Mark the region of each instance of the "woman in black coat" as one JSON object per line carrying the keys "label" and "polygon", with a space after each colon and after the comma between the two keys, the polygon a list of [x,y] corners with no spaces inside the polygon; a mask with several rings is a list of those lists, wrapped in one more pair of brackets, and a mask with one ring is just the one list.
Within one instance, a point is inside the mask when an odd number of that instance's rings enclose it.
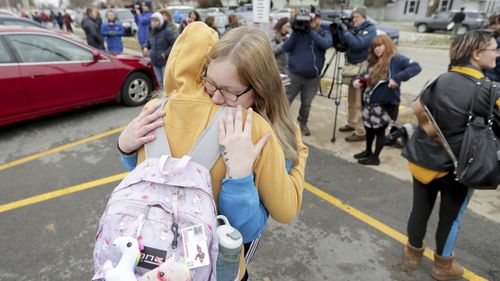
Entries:
{"label": "woman in black coat", "polygon": [[[435,236],[436,246],[431,274],[436,280],[452,280],[461,278],[465,269],[455,262],[454,251],[462,218],[473,193],[473,189],[455,180],[453,163],[443,148],[419,126],[404,148],[403,155],[409,162],[409,168],[413,177],[413,204],[408,222],[408,242],[404,250],[405,255],[404,264],[410,269],[418,268],[424,249],[424,239],[428,222],[438,195],[440,195],[439,220]],[[494,116],[492,128],[496,137],[500,137],[500,93],[490,91],[491,82],[485,78],[484,71],[495,67],[497,54],[497,42],[491,33],[480,31],[471,31],[455,38],[450,49],[450,69],[424,90],[421,100],[427,107],[437,123],[454,154],[459,157],[461,145],[468,122],[468,113],[474,98],[474,115],[488,119],[491,99],[494,103]]]}

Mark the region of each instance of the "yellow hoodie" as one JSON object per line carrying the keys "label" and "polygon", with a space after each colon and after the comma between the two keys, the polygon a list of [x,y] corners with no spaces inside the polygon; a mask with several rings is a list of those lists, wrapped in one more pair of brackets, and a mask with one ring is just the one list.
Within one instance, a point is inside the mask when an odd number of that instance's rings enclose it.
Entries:
{"label": "yellow hoodie", "polygon": [[[213,103],[203,86],[199,77],[206,57],[218,39],[217,33],[205,24],[196,22],[189,25],[178,38],[171,51],[166,67],[164,80],[166,93],[170,98],[165,110],[166,114],[163,120],[168,135],[172,156],[179,157],[186,155],[220,107]],[[267,133],[271,132],[271,137],[254,163],[253,171],[255,176],[255,183],[261,200],[273,219],[281,223],[288,223],[298,214],[301,207],[304,184],[304,172],[309,149],[302,142],[300,134],[297,134],[297,142],[299,154],[298,162],[288,174],[285,167],[285,156],[277,138],[274,134],[270,125],[259,114],[254,114],[252,137],[255,143]],[[221,189],[222,179],[226,176],[225,164],[220,158],[211,170],[215,202],[218,202],[218,195]],[[245,271],[244,259],[240,259],[240,279]],[[139,151],[138,164],[144,160],[144,152],[142,147]]]}

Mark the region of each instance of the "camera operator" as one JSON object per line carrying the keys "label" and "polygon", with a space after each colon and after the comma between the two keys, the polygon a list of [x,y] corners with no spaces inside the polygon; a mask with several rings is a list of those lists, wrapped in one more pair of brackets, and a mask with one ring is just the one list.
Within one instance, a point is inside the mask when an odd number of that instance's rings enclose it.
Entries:
{"label": "camera operator", "polygon": [[375,26],[366,19],[367,15],[367,7],[357,7],[352,13],[352,22],[354,29],[349,31],[345,24],[339,23],[339,39],[347,45],[346,60],[345,66],[342,75],[343,79],[343,83],[349,84],[348,93],[348,111],[347,124],[338,130],[342,132],[349,132],[353,131],[352,135],[344,139],[349,142],[364,141],[366,133],[362,122],[361,103],[362,95],[361,90],[354,88],[351,82],[352,78],[366,70],[366,61],[368,56],[370,44],[377,34]]}
{"label": "camera operator", "polygon": [[288,99],[291,104],[300,91],[301,97],[301,103],[298,120],[302,134],[309,136],[310,134],[307,124],[312,102],[318,90],[321,71],[323,67],[325,59],[325,53],[328,48],[332,46],[332,38],[330,33],[325,31],[320,28],[321,14],[317,9],[314,13],[310,14],[300,11],[292,22],[292,28],[293,32],[289,39],[285,42],[282,47],[285,52],[289,53],[288,63],[288,67],[290,82],[287,92]]}

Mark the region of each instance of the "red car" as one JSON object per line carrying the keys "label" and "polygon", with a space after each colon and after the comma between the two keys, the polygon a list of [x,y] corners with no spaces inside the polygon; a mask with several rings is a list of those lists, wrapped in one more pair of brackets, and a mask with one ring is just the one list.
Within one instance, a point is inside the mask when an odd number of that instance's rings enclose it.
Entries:
{"label": "red car", "polygon": [[115,56],[72,40],[53,31],[34,28],[6,27],[0,27],[0,90],[0,125],[6,124],[98,103],[116,100],[130,106],[135,106],[143,104],[148,100],[153,90],[158,87],[149,58],[121,55]]}

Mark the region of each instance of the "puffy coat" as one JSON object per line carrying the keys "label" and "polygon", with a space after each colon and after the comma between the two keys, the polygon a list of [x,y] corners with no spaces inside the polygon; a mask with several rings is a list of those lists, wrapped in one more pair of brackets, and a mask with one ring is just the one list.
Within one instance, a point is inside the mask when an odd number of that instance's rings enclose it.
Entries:
{"label": "puffy coat", "polygon": [[152,29],[145,47],[151,50],[149,52],[152,64],[159,67],[166,65],[166,60],[168,57],[172,47],[174,44],[176,39],[174,33],[167,27],[167,23],[164,23],[161,27]]}

